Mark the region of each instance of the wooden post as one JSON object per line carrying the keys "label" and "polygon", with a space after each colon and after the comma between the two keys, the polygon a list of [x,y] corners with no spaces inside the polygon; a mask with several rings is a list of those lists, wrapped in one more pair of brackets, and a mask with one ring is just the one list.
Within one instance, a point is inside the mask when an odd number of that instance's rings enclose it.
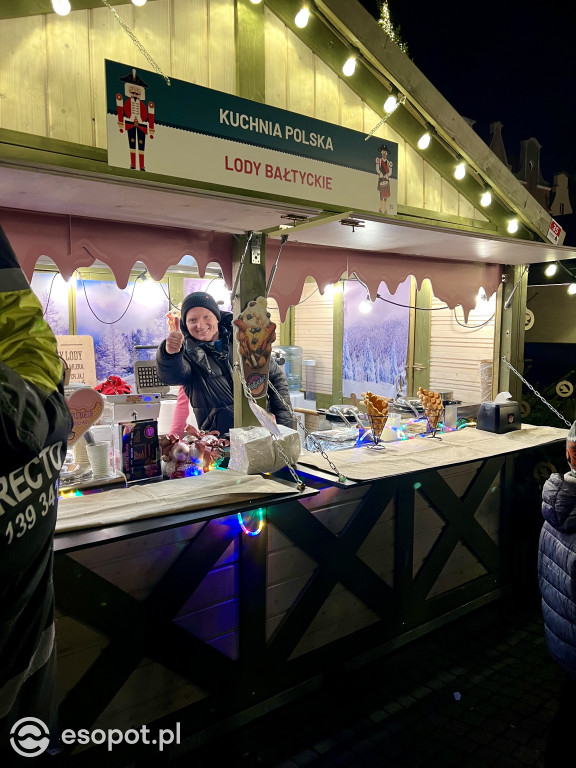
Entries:
{"label": "wooden post", "polygon": [[524,265],[506,266],[504,288],[502,297],[499,346],[499,370],[494,372],[498,377],[498,391],[507,391],[511,393],[514,400],[522,401],[522,382],[509,368],[506,364],[500,361],[504,356],[519,373],[523,374],[526,300],[527,292],[528,271]]}
{"label": "wooden post", "polygon": [[[265,274],[265,237],[260,233],[253,233],[252,238],[247,250],[241,274],[236,291],[236,296],[232,298],[232,307],[234,318],[245,309],[247,302],[265,294],[266,281]],[[250,408],[237,373],[234,377],[234,427],[255,425],[259,423]],[[238,239],[233,257],[233,283],[235,285],[243,254],[246,248],[247,236],[243,236]],[[242,363],[239,357],[234,339],[234,360],[240,367]],[[261,398],[261,407],[266,408],[265,398]]]}
{"label": "wooden post", "polygon": [[338,404],[343,402],[343,343],[344,321],[344,281],[340,281],[334,285],[333,304],[333,358],[332,381],[332,391],[331,404],[335,403]]}
{"label": "wooden post", "polygon": [[431,312],[422,310],[430,309],[432,302],[432,291],[429,281],[424,281],[420,289],[416,291],[415,306],[423,309],[415,311],[413,326],[413,358],[409,363],[412,367],[413,374],[409,378],[409,387],[407,392],[412,397],[419,387],[428,388],[430,380],[430,356],[431,334]]}

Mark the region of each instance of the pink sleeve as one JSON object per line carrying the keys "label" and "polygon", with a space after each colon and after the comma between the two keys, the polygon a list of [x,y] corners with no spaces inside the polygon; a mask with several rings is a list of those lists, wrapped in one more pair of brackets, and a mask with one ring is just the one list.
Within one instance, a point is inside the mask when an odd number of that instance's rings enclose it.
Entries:
{"label": "pink sleeve", "polygon": [[179,436],[183,436],[189,411],[189,400],[182,386],[179,390],[171,424],[170,432]]}

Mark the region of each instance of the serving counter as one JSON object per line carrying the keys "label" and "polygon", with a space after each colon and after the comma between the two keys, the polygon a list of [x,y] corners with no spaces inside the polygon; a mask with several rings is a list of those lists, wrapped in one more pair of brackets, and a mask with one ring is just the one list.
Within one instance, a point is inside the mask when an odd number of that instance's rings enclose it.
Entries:
{"label": "serving counter", "polygon": [[[180,727],[180,744],[169,747],[174,755],[214,738],[323,683],[325,676],[355,667],[502,595],[535,570],[541,482],[552,469],[564,470],[565,429],[523,426],[521,431],[500,436],[468,429],[442,436],[442,440],[423,438],[388,445],[381,453],[365,448],[330,453],[330,459],[348,480],[342,483],[319,454],[303,454],[299,468],[308,488],[301,493],[281,475],[274,478],[247,477],[226,471],[154,485],[155,490],[166,488],[162,516],[147,517],[151,502],[145,488],[105,492],[91,497],[89,514],[84,499],[62,503],[55,544],[55,573],[61,728],[98,728]],[[153,754],[143,744],[105,754],[110,766]],[[72,753],[72,765],[100,765],[103,747]],[[131,504],[123,510],[122,493]],[[236,498],[224,492],[234,486]]]}

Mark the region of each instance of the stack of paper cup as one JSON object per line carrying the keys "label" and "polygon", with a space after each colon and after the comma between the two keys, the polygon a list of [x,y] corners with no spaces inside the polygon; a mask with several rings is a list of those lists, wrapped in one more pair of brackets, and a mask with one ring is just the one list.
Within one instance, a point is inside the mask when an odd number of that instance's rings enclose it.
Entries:
{"label": "stack of paper cup", "polygon": [[101,441],[86,445],[88,456],[92,470],[93,477],[107,477],[110,473],[110,441]]}

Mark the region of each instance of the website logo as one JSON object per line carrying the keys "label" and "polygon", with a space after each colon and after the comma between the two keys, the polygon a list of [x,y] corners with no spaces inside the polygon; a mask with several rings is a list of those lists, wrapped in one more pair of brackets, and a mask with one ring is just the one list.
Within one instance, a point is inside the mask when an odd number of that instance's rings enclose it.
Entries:
{"label": "website logo", "polygon": [[34,717],[26,717],[17,721],[12,727],[10,734],[10,742],[13,749],[20,755],[26,757],[36,757],[45,752],[48,747],[50,740],[50,736],[48,728],[44,722]]}

